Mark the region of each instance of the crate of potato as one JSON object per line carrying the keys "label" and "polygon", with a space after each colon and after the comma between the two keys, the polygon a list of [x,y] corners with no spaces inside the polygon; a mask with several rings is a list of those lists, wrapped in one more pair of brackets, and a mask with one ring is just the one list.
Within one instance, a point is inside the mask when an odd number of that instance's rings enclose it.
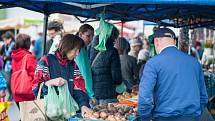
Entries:
{"label": "crate of potato", "polygon": [[126,105],[116,104],[105,104],[103,105],[98,105],[93,108],[93,112],[92,112],[91,116],[87,117],[84,119],[80,117],[77,117],[70,120],[71,121],[137,121],[138,114],[137,113],[137,108],[133,108]]}

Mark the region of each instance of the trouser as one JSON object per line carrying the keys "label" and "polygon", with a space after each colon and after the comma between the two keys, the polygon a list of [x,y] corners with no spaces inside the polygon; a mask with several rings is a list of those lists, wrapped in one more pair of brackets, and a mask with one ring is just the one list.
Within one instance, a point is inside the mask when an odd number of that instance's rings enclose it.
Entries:
{"label": "trouser", "polygon": [[4,71],[2,72],[5,77],[5,78],[7,81],[7,85],[8,89],[7,87],[9,94],[9,99],[7,100],[12,101],[13,98],[11,88],[11,72],[6,72]]}

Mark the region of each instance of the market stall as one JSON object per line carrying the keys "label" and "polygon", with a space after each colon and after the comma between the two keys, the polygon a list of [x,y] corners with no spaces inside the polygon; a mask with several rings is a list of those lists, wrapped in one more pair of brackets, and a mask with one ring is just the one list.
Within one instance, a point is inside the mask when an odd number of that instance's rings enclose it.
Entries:
{"label": "market stall", "polygon": [[[17,6],[32,10],[39,12],[44,13],[45,17],[44,18],[44,32],[45,34],[47,29],[48,15],[55,13],[62,13],[75,15],[78,19],[78,16],[87,17],[87,19],[80,22],[89,22],[89,17],[97,21],[100,13],[104,14],[106,19],[117,20],[121,20],[122,22],[136,20],[146,20],[157,23],[161,26],[165,26],[180,27],[189,26],[190,28],[201,27],[205,27],[210,26],[215,23],[215,19],[213,16],[215,13],[215,1],[207,0],[191,0],[187,1],[181,0],[174,0],[170,2],[169,0],[160,0],[156,1],[146,0],[122,0],[118,1],[108,0],[77,0],[64,0],[66,1],[58,0],[53,1],[51,0],[33,0],[19,1],[13,0],[9,1],[3,0],[0,4],[2,4],[2,8],[6,7],[10,7]],[[114,104],[96,106],[93,110],[92,117],[89,117],[89,119],[98,120],[112,120],[117,119],[124,121],[129,119],[126,114],[128,113],[128,116],[136,116],[137,98],[138,91],[136,90],[129,93],[125,92],[121,95],[118,96],[119,102]],[[210,75],[207,81],[206,79],[206,85],[210,85],[209,90],[215,86],[214,84],[210,84],[212,79]],[[70,120],[78,120],[82,117],[77,116]],[[117,112],[122,113],[116,116],[112,114]],[[46,33],[44,36],[44,49],[45,47]],[[127,117],[122,117],[119,115],[124,115]],[[213,93],[213,90],[210,92]]]}

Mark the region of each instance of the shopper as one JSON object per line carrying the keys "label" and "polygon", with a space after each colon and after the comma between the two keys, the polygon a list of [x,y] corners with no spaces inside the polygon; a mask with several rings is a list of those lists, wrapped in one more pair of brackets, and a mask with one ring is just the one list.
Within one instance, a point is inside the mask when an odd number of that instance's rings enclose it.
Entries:
{"label": "shopper", "polygon": [[129,44],[125,38],[121,37],[122,38],[117,39],[115,46],[117,49],[120,56],[121,68],[122,75],[123,79],[123,83],[124,82],[126,86],[128,91],[130,91],[133,86],[138,84],[139,80],[138,73],[138,67],[136,58],[133,57],[128,55],[128,53],[130,49]]}
{"label": "shopper", "polygon": [[15,43],[16,43],[16,47],[15,50],[12,51],[12,70],[11,87],[13,95],[15,102],[19,102],[26,101],[34,100],[35,98],[33,94],[32,87],[34,78],[34,74],[36,69],[36,58],[28,51],[30,47],[31,43],[31,39],[29,35],[23,34],[18,34]]}
{"label": "shopper", "polygon": [[[93,80],[93,89],[95,94],[95,98],[97,99],[100,104],[103,103],[107,103],[111,102],[116,101],[116,90],[115,92],[116,85],[118,85],[122,83],[120,60],[119,55],[116,48],[114,48],[114,44],[113,44],[118,37],[119,33],[119,32],[116,27],[108,23],[104,23],[104,26],[100,26],[100,31],[98,34],[102,33],[107,36],[101,36],[97,35],[94,39],[91,44],[92,44],[89,52],[90,54],[90,61],[92,66]],[[105,34],[104,33],[106,30]]]}
{"label": "shopper", "polygon": [[33,89],[36,96],[38,92],[38,88],[40,84],[40,83],[45,82],[45,84],[42,89],[42,96],[47,94],[47,85],[57,86],[61,86],[65,84],[66,83],[68,83],[69,89],[71,94],[76,101],[79,105],[83,116],[85,115],[89,115],[90,111],[89,106],[89,98],[87,94],[81,90],[75,90],[72,85],[73,85],[74,69],[74,59],[79,53],[81,48],[84,47],[84,43],[82,39],[79,37],[75,35],[69,34],[65,34],[60,41],[59,47],[58,48],[55,53],[56,54],[49,54],[46,56],[42,57],[42,58],[38,65],[36,70],[34,84]]}
{"label": "shopper", "polygon": [[139,87],[138,111],[141,116],[143,121],[149,121],[153,117],[155,121],[198,121],[201,114],[204,108],[207,104],[208,100],[204,79],[204,77],[200,63],[194,58],[180,51],[176,47],[175,35],[173,31],[167,28],[160,28],[155,31],[154,36],[154,40],[156,51],[158,55],[149,60],[146,64],[143,73]]}

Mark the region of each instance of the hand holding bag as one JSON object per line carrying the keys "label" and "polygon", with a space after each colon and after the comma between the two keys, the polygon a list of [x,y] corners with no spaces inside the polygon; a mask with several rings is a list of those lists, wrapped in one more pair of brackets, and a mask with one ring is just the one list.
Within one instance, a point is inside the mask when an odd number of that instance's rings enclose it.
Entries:
{"label": "hand holding bag", "polygon": [[20,111],[21,121],[48,121],[48,119],[46,115],[45,114],[45,108],[44,99],[40,99],[42,87],[43,87],[44,83],[41,83],[39,89],[38,95],[36,100],[32,101],[24,101],[19,103],[20,109]]}

